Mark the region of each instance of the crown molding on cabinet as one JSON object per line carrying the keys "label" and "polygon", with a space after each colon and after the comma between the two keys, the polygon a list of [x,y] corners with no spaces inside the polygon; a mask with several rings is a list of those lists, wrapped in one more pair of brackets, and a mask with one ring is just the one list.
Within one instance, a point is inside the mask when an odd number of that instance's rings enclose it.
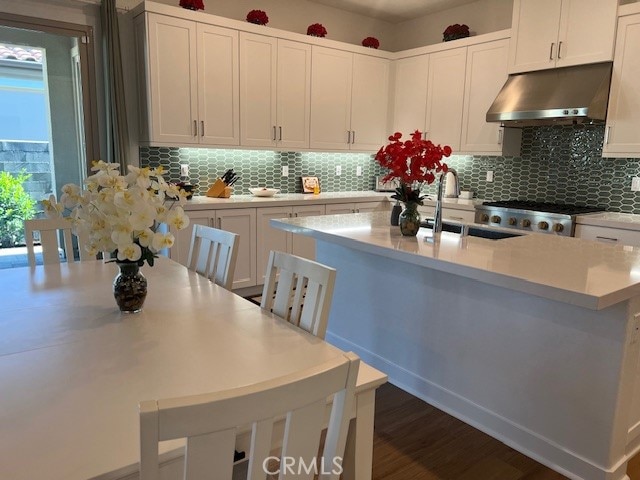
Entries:
{"label": "crown molding on cabinet", "polygon": [[392,53],[390,58],[394,60],[427,54],[448,50],[455,48],[464,47],[499,40],[511,38],[511,29],[506,29],[498,31],[446,42],[420,47]]}

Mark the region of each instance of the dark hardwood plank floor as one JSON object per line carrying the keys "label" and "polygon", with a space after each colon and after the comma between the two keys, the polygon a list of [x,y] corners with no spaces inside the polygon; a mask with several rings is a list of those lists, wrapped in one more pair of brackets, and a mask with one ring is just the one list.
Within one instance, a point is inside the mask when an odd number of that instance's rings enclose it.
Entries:
{"label": "dark hardwood plank floor", "polygon": [[[476,429],[390,384],[386,384],[378,389],[376,397],[373,473],[374,480],[546,480],[559,480],[567,478],[557,473]],[[640,455],[629,461],[628,474],[632,480],[640,480]]]}

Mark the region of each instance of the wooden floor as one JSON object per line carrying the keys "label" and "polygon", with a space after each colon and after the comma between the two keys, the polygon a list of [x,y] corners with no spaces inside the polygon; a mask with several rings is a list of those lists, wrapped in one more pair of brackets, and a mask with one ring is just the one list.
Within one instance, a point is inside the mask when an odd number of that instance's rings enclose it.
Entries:
{"label": "wooden floor", "polygon": [[[385,384],[377,391],[376,403],[373,470],[373,480],[411,480],[415,479],[434,480],[557,480],[566,478],[487,435],[390,384]],[[640,480],[640,456],[636,456],[629,464],[628,474],[632,480]]]}

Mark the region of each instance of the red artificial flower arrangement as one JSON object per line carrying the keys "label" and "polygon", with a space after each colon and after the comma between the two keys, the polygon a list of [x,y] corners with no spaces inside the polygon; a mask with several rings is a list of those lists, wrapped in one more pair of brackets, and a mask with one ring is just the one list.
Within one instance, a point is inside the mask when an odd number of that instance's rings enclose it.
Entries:
{"label": "red artificial flower arrangement", "polygon": [[317,23],[310,25],[307,29],[307,35],[309,35],[319,37],[324,37],[328,34],[326,29],[323,25],[319,23]]}
{"label": "red artificial flower arrangement", "polygon": [[378,49],[380,44],[379,40],[374,37],[367,37],[362,41],[362,45],[366,47],[377,49]]}
{"label": "red artificial flower arrangement", "polygon": [[455,24],[447,27],[443,33],[443,41],[448,41],[463,38],[469,37],[470,33],[469,28],[466,24]]}
{"label": "red artificial flower arrangement", "polygon": [[246,20],[251,23],[262,25],[266,25],[269,20],[267,15],[265,11],[259,10],[251,10],[247,15]]}
{"label": "red artificial flower arrangement", "polygon": [[415,202],[421,205],[424,197],[420,195],[420,189],[423,183],[430,184],[436,180],[436,173],[445,173],[449,170],[447,164],[441,161],[443,157],[449,157],[453,150],[448,146],[434,145],[430,140],[424,140],[420,131],[416,130],[409,140],[401,141],[402,135],[399,131],[389,137],[390,143],[380,149],[375,156],[376,161],[383,167],[389,169],[389,173],[381,180],[385,182],[394,179],[398,179],[400,184],[392,198],[405,202]]}
{"label": "red artificial flower arrangement", "polygon": [[180,6],[187,9],[196,10],[204,10],[204,4],[202,0],[180,0],[179,5]]}

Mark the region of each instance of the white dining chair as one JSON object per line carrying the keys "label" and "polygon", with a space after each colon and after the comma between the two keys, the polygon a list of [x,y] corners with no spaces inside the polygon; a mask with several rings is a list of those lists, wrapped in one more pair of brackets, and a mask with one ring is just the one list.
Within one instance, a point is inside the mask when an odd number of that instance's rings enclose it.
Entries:
{"label": "white dining chair", "polygon": [[324,339],[326,331],[335,282],[336,270],[332,268],[311,260],[278,251],[271,251],[267,267],[261,301],[261,308],[270,311],[291,323],[320,338]]}
{"label": "white dining chair", "polygon": [[[337,480],[340,476],[351,410],[353,406],[356,382],[360,360],[351,351],[315,367],[272,380],[225,391],[177,398],[144,401],[139,404],[140,434],[140,480],[160,480],[158,442],[186,438],[184,461],[184,480],[198,480],[205,479],[228,480],[232,478],[235,438],[239,427],[252,424],[247,480],[263,479],[276,468],[269,464],[275,454],[271,449],[274,423],[281,418],[286,418],[279,464],[294,462],[295,475],[280,478],[314,479],[314,468],[308,468],[316,463],[320,480]],[[325,426],[325,413],[327,406],[327,398],[334,396],[323,448],[319,455],[321,434]]]}
{"label": "white dining chair", "polygon": [[[25,237],[29,265],[33,267],[36,265],[34,232],[38,232],[42,249],[43,264],[55,264],[61,262],[61,254],[60,249],[62,249],[63,255],[67,262],[75,262],[73,244],[72,225],[70,220],[66,218],[55,218],[53,219],[32,219],[24,221]],[[78,240],[78,248],[80,261],[96,258],[89,255],[84,248],[84,241],[80,238],[76,237]]]}
{"label": "white dining chair", "polygon": [[239,235],[234,233],[202,225],[195,224],[193,228],[191,241],[187,264],[188,268],[208,278],[228,290],[232,289],[233,280],[239,245]]}

